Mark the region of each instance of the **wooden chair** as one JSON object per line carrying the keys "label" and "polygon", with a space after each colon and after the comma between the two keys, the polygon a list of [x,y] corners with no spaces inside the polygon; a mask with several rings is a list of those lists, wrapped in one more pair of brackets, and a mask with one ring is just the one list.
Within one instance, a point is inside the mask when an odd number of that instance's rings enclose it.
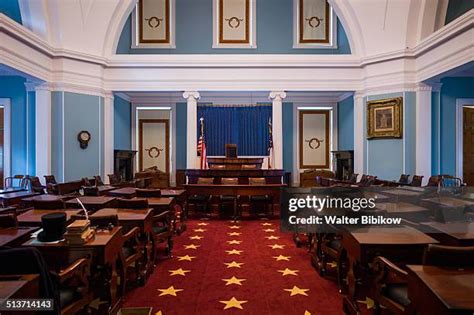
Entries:
{"label": "wooden chair", "polygon": [[248,170],[257,169],[257,165],[255,164],[243,164],[241,167],[242,170]]}
{"label": "wooden chair", "polygon": [[401,174],[400,178],[398,182],[400,184],[406,185],[409,184],[409,179],[410,175],[406,174]]}
{"label": "wooden chair", "polygon": [[123,181],[122,176],[118,174],[108,174],[109,181],[110,185],[120,185]]}
{"label": "wooden chair", "polygon": [[46,185],[47,184],[57,184],[57,182],[54,175],[44,175]]}
{"label": "wooden chair", "polygon": [[[6,177],[4,180],[4,188],[19,187],[23,187],[22,184],[24,177],[23,175],[13,175],[15,176]],[[17,184],[18,184],[18,186],[14,186]]]}
{"label": "wooden chair", "polygon": [[104,186],[104,182],[102,180],[100,175],[96,175],[95,177],[94,175],[95,182],[95,186]]}
{"label": "wooden chair", "polygon": [[[272,196],[266,195],[253,195],[251,196],[250,197],[250,208],[252,213],[257,214],[258,214],[258,209],[264,209],[264,213],[265,215],[269,215],[271,210],[271,214],[273,217],[274,213],[273,204],[273,200]],[[249,178],[249,184],[252,185],[264,185],[267,183],[266,182],[265,178]]]}
{"label": "wooden chair", "polygon": [[32,176],[29,178],[31,189],[33,192],[37,192],[41,194],[43,194],[45,193],[44,188],[45,190],[45,186],[42,185],[39,179],[40,178],[36,176]]}
{"label": "wooden chair", "polygon": [[[220,214],[224,214],[225,213],[225,209],[229,208],[234,209],[234,206],[238,199],[238,196],[230,195],[222,195],[220,196],[219,197],[219,210]],[[221,178],[221,185],[237,185],[238,183],[238,178]],[[239,214],[235,213],[234,215],[235,217]],[[239,212],[238,208],[236,212]]]}
{"label": "wooden chair", "polygon": [[[140,231],[139,227],[135,227],[122,235],[122,249],[121,253],[122,255],[121,259],[123,262],[125,272],[124,281],[122,288],[124,294],[127,286],[126,282],[130,280],[129,278],[133,271],[137,282],[141,283],[143,279],[141,270],[142,264],[141,265],[144,253],[144,247],[140,239]],[[91,225],[100,228],[112,229],[114,227],[119,225],[118,215],[105,215],[103,216],[94,216],[90,217]]]}
{"label": "wooden chair", "polygon": [[159,189],[136,189],[136,196],[140,198],[157,198],[161,197],[161,190]]}
{"label": "wooden chair", "polygon": [[439,186],[442,179],[442,176],[440,175],[433,175],[435,176],[431,176],[428,181],[427,187],[437,187]]}
{"label": "wooden chair", "polygon": [[100,195],[98,187],[94,186],[84,186],[83,189],[84,196],[98,196]]}
{"label": "wooden chair", "polygon": [[465,185],[462,180],[460,178],[449,175],[443,175],[441,179],[441,186],[445,188],[457,188],[465,186]]}
{"label": "wooden chair", "polygon": [[65,203],[62,199],[58,199],[56,200],[33,200],[32,204],[35,209],[48,210],[54,210],[65,209]]}
{"label": "wooden chair", "polygon": [[147,209],[149,208],[149,204],[147,199],[130,199],[118,198],[116,201],[116,206],[117,208],[128,209]]}
{"label": "wooden chair", "polygon": [[4,228],[17,227],[18,225],[17,217],[16,212],[14,213],[4,213],[0,214],[0,228]]}
{"label": "wooden chair", "polygon": [[[209,206],[210,196],[206,195],[192,195],[188,197],[188,206],[192,207],[196,213],[199,212],[203,213],[207,213],[209,208]],[[209,178],[199,177],[196,184],[211,185],[215,182],[213,178]]]}
{"label": "wooden chair", "polygon": [[83,184],[84,187],[90,187],[94,186],[91,182],[89,178],[85,177],[84,176],[81,180]]}
{"label": "wooden chair", "polygon": [[414,175],[410,184],[410,186],[417,187],[421,187],[422,185],[422,181],[424,176]]}
{"label": "wooden chair", "polygon": [[160,244],[166,243],[166,250],[168,257],[172,256],[173,241],[172,238],[173,234],[172,227],[172,219],[173,215],[171,211],[165,211],[153,217],[153,252],[152,256],[154,262],[156,259]]}
{"label": "wooden chair", "polygon": [[[389,310],[392,314],[411,314],[410,306],[410,302],[407,291],[407,272],[387,259],[379,256],[374,261],[373,267],[375,275],[374,286],[374,297],[377,312],[380,313],[380,305]],[[466,247],[447,246],[430,244],[425,251],[422,264],[426,265],[457,268],[466,268],[474,266],[474,246]]]}

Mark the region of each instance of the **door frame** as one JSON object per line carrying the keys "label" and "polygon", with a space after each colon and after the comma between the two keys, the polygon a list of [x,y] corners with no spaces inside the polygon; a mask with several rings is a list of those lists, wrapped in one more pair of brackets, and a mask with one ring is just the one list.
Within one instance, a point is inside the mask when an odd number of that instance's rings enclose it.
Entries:
{"label": "door frame", "polygon": [[3,166],[3,170],[4,178],[11,176],[11,98],[0,98],[0,106],[4,108],[4,143]]}
{"label": "door frame", "polygon": [[463,178],[463,110],[465,107],[474,108],[474,98],[457,98],[456,101],[456,177]]}
{"label": "door frame", "polygon": [[143,162],[142,149],[143,145],[142,141],[143,135],[143,123],[165,123],[165,144],[167,152],[165,158],[166,162],[166,174],[170,175],[170,149],[171,149],[169,144],[170,140],[169,139],[170,135],[169,124],[170,124],[169,119],[138,119],[139,127],[139,131],[138,135],[139,141],[138,149],[139,157],[139,171],[143,171]]}

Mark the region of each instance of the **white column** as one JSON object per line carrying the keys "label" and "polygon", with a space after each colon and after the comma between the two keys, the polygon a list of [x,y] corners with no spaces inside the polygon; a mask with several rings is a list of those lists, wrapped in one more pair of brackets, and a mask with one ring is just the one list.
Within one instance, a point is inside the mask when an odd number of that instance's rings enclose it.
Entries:
{"label": "white column", "polygon": [[423,182],[426,183],[431,175],[431,140],[432,133],[431,114],[432,110],[431,93],[432,87],[425,84],[421,83],[416,87],[416,174],[424,176]]}
{"label": "white column", "polygon": [[364,106],[363,97],[361,93],[357,92],[354,95],[354,173],[360,174],[364,174],[364,167],[365,159],[364,144],[366,133],[364,129]]}
{"label": "white column", "polygon": [[193,169],[197,168],[197,102],[200,97],[199,92],[195,91],[184,91],[183,96],[187,101],[187,169]]}
{"label": "white column", "polygon": [[51,154],[52,147],[51,136],[52,117],[51,96],[51,87],[47,84],[43,84],[36,87],[36,109],[35,128],[36,136],[35,134],[36,150],[36,176],[42,179],[44,175],[52,175]]}
{"label": "white column", "polygon": [[104,143],[103,141],[104,155],[103,159],[104,163],[102,169],[102,178],[108,182],[108,174],[114,174],[114,97],[112,92],[105,94],[103,104],[104,108],[103,127],[103,135]]}
{"label": "white column", "polygon": [[269,99],[272,100],[272,125],[273,145],[275,157],[275,169],[283,169],[283,142],[282,119],[282,102],[285,97],[286,99],[286,93],[283,91],[272,91],[269,95]]}

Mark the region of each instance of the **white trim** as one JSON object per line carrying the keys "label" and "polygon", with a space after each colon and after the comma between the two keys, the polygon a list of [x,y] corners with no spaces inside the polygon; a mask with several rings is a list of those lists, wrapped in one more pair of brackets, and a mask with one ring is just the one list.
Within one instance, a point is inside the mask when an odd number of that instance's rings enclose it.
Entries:
{"label": "white trim", "polygon": [[4,108],[4,135],[3,162],[3,166],[4,178],[11,176],[11,98],[0,98],[0,106]]}
{"label": "white trim", "polygon": [[26,90],[26,128],[25,126],[26,130],[26,175],[30,175],[29,172],[29,92],[30,91]]}
{"label": "white trim", "polygon": [[456,101],[456,177],[463,178],[463,108],[465,107],[474,108],[474,98],[457,98]]}
{"label": "white trim", "polygon": [[256,35],[257,31],[256,28],[257,26],[256,21],[257,17],[256,12],[256,0],[250,0],[250,14],[249,19],[250,23],[249,28],[249,44],[227,44],[219,43],[219,19],[219,0],[213,0],[213,42],[212,49],[256,49],[257,47]]}
{"label": "white trim", "polygon": [[[407,114],[406,107],[406,91],[403,92],[402,107],[402,113],[403,125],[402,152],[402,173],[406,175],[406,142],[407,138],[406,127],[406,112]],[[418,106],[418,104],[415,105]]]}
{"label": "white trim", "polygon": [[137,14],[138,4],[136,4],[135,8],[132,13],[132,17],[131,22],[132,26],[131,35],[131,48],[134,49],[140,48],[161,49],[176,49],[176,17],[175,19],[176,13],[176,7],[175,0],[170,0],[170,12],[169,16],[170,20],[170,30],[169,37],[170,43],[138,43],[138,35],[137,31],[138,27],[138,23]]}
{"label": "white trim", "polygon": [[66,178],[65,169],[66,171],[65,162],[65,123],[64,125],[65,119],[65,93],[63,90],[61,93],[62,100],[61,104],[62,112],[61,124],[62,140],[62,181],[65,182],[65,176]]}
{"label": "white trim", "polygon": [[299,43],[299,31],[300,33],[298,16],[299,14],[299,0],[293,0],[293,49],[337,49],[337,18],[332,7],[328,4],[330,6],[329,13],[330,20],[329,27],[330,27],[329,34],[329,43]]}

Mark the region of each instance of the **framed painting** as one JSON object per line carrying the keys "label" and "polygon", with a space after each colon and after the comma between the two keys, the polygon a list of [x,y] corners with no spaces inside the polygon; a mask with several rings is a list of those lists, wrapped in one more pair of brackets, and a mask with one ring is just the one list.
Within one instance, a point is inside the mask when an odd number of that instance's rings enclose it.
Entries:
{"label": "framed painting", "polygon": [[169,174],[169,120],[165,119],[139,119],[139,169],[142,170],[146,168],[155,167],[155,166],[161,171]]}
{"label": "framed painting", "polygon": [[139,0],[137,4],[133,20],[133,32],[135,36],[134,47],[131,48],[174,48],[174,12],[175,0]]}
{"label": "framed painting", "polygon": [[255,8],[255,0],[214,0],[214,39],[213,48],[255,48],[255,20],[254,16]]}
{"label": "framed painting", "polygon": [[367,102],[367,139],[388,138],[402,138],[403,126],[403,98],[400,97]]}
{"label": "framed painting", "polygon": [[320,44],[331,44],[332,13],[329,3],[325,0],[294,0],[296,3],[296,15],[297,45]]}
{"label": "framed painting", "polygon": [[300,169],[309,169],[313,168],[326,169],[330,167],[330,110],[301,110],[299,113],[299,159]]}

